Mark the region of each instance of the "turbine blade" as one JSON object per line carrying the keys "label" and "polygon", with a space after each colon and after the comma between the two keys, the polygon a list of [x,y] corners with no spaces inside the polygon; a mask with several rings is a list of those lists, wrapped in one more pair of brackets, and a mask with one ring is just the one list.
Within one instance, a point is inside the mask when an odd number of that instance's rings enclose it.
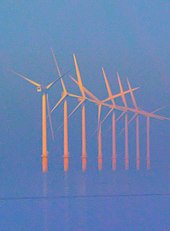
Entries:
{"label": "turbine blade", "polygon": [[55,80],[46,86],[46,89],[50,89],[56,82],[67,74],[69,73],[67,71],[66,73],[59,77]]}
{"label": "turbine blade", "polygon": [[100,103],[98,106],[98,126],[100,123],[101,115],[101,111],[102,105]]}
{"label": "turbine blade", "polygon": [[[138,114],[136,114],[138,113],[134,114],[128,122],[128,125],[136,118]],[[123,132],[124,130],[125,132],[125,128],[122,128],[119,134],[120,136]]]}
{"label": "turbine blade", "polygon": [[167,107],[163,106],[158,108],[151,112],[153,113],[157,112]]}
{"label": "turbine blade", "polygon": [[101,122],[102,125],[106,119],[107,119],[110,114],[114,109],[112,107]]}
{"label": "turbine blade", "polygon": [[48,94],[47,95],[47,108],[49,120],[50,128],[53,141],[54,139],[54,132],[52,123],[52,119],[51,114],[49,101]]}
{"label": "turbine blade", "polygon": [[25,80],[37,87],[38,87],[42,86],[38,83],[34,81],[19,73],[12,70],[12,72],[20,77]]}
{"label": "turbine blade", "polygon": [[[60,69],[55,55],[53,50],[51,47],[51,50],[54,62],[59,76],[60,77],[62,77]],[[63,79],[61,78],[61,82],[62,86],[64,92],[67,92],[66,89]]]}
{"label": "turbine blade", "polygon": [[83,97],[70,93],[68,93],[68,96],[75,98],[81,98]]}
{"label": "turbine blade", "polygon": [[129,80],[127,79],[128,86],[130,91],[130,93],[134,107],[137,108],[137,105],[135,97],[130,84]]}
{"label": "turbine blade", "polygon": [[[83,86],[84,92],[87,94],[93,99],[97,101],[99,101],[99,99],[94,95],[86,88]],[[74,83],[76,83],[79,87],[79,84],[77,80],[75,80],[71,75],[70,77]]]}
{"label": "turbine blade", "polygon": [[61,73],[60,70],[56,57],[52,48],[51,49],[51,50],[54,62],[56,66],[57,70],[59,76],[61,77]]}
{"label": "turbine blade", "polygon": [[85,95],[82,82],[80,71],[78,65],[75,54],[73,54],[74,61],[76,72],[79,85],[79,87],[83,97],[85,97]]}
{"label": "turbine blade", "polygon": [[53,108],[51,111],[51,113],[57,108],[67,95],[63,95],[57,103]]}
{"label": "turbine blade", "polygon": [[127,111],[125,111],[120,114],[120,115],[116,120],[116,122],[120,120],[126,112]]}
{"label": "turbine blade", "polygon": [[100,121],[101,115],[101,111],[102,105],[100,104],[98,104],[98,123],[97,127],[94,131],[92,135],[93,136],[97,131],[99,134],[99,129],[101,128],[102,124],[101,119]]}
{"label": "turbine blade", "polygon": [[170,118],[162,116],[149,112],[148,112],[141,110],[137,110],[136,113],[143,115],[147,117],[150,117],[162,120],[170,120]]}
{"label": "turbine blade", "polygon": [[[104,100],[102,100],[103,103],[108,101],[112,99],[118,98],[118,97],[122,96],[122,93],[117,93],[119,94],[112,95],[112,96],[107,98]],[[134,91],[140,88],[138,87],[136,88],[132,88],[134,89],[124,91],[123,93],[124,95],[130,93],[132,91]]]}
{"label": "turbine blade", "polygon": [[113,105],[115,105],[115,102],[113,98],[111,98],[113,96],[108,80],[106,74],[104,70],[104,68],[102,68],[102,70],[103,74],[106,87],[108,92],[108,96],[110,97]]}
{"label": "turbine blade", "polygon": [[70,118],[77,110],[83,103],[85,100],[83,98],[83,100],[79,102],[79,103],[73,110],[69,115],[68,118]]}
{"label": "turbine blade", "polygon": [[126,108],[127,106],[126,97],[125,99],[123,88],[120,77],[118,72],[117,71],[117,76],[120,90],[122,98],[123,103],[125,106]]}

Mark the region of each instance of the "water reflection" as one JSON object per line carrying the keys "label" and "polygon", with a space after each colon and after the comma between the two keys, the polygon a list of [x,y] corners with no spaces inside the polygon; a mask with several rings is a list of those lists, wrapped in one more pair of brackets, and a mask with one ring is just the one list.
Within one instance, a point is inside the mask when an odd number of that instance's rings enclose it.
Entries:
{"label": "water reflection", "polygon": [[48,223],[48,200],[46,198],[48,197],[48,183],[47,174],[43,174],[43,196],[45,199],[43,199],[43,219],[44,217],[43,221],[44,219],[43,230],[45,231],[49,231],[48,226],[49,228]]}
{"label": "water reflection", "polygon": [[83,231],[87,230],[87,202],[86,198],[82,197],[83,198],[73,198],[73,185],[71,185],[75,182],[76,184],[76,189],[75,187],[78,196],[85,196],[87,195],[86,188],[86,174],[82,173],[77,177],[76,182],[71,180],[69,177],[69,173],[65,173],[64,178],[64,197],[63,202],[64,210],[64,217],[63,230],[74,230]]}
{"label": "water reflection", "polygon": [[70,228],[70,216],[69,201],[69,185],[68,178],[68,174],[67,171],[64,175],[64,197],[65,195],[64,204],[64,218],[65,230],[70,230],[71,226]]}

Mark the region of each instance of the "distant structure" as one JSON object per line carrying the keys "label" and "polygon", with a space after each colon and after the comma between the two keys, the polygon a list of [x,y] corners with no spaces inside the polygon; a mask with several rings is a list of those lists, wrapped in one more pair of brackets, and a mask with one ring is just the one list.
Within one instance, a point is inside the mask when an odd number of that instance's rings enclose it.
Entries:
{"label": "distant structure", "polygon": [[61,78],[57,78],[57,79],[46,86],[42,86],[42,85],[16,72],[13,72],[28,82],[33,85],[37,88],[37,92],[41,92],[42,96],[42,170],[43,172],[47,172],[48,170],[48,158],[47,141],[47,112],[48,114],[50,123],[51,133],[53,138],[54,136],[54,134],[51,121],[51,115],[49,106],[48,95],[48,90]]}
{"label": "distant structure", "polygon": [[[125,91],[123,88],[119,74],[117,72],[117,77],[119,85],[120,92],[116,94],[112,94],[111,88],[104,69],[102,67],[102,71],[106,87],[108,94],[108,99],[100,100],[91,92],[83,85],[82,79],[77,60],[75,55],[73,55],[74,62],[77,80],[71,76],[70,77],[74,83],[78,86],[81,94],[80,96],[75,94],[69,93],[66,88],[64,81],[62,77],[58,63],[54,53],[52,49],[51,50],[52,54],[57,71],[59,77],[55,80],[46,86],[42,86],[42,85],[19,73],[13,72],[20,77],[36,87],[38,92],[41,92],[42,96],[42,172],[47,174],[48,170],[48,161],[47,138],[47,114],[48,114],[51,132],[53,139],[54,137],[54,133],[52,125],[51,115],[64,100],[63,125],[64,134],[63,141],[64,146],[63,148],[64,170],[66,173],[69,169],[69,144],[68,121],[69,117],[73,115],[78,109],[81,105],[82,129],[82,152],[81,156],[82,162],[82,171],[87,171],[87,153],[86,142],[87,138],[86,133],[86,110],[85,106],[87,101],[97,105],[98,109],[98,126],[97,130],[98,150],[98,170],[101,171],[103,163],[102,146],[102,125],[107,118],[112,114],[112,170],[115,171],[117,167],[117,151],[116,124],[117,121],[124,116],[125,120],[125,126],[123,130],[125,133],[125,154],[124,158],[125,162],[125,169],[128,170],[129,168],[129,134],[128,127],[131,122],[136,118],[136,169],[139,170],[140,168],[140,146],[139,123],[139,115],[146,117],[146,149],[147,169],[150,169],[150,119],[153,118],[161,120],[168,120],[170,119],[156,114],[154,113],[159,110],[151,112],[147,112],[140,109],[137,105],[134,93],[138,88],[132,88],[130,83],[127,78],[128,89]],[[63,91],[61,97],[51,111],[49,107],[48,96],[48,90],[60,79]],[[72,97],[78,99],[78,104],[70,114],[68,114],[68,106],[67,97]],[[102,121],[101,120],[101,112],[103,106],[110,109]],[[133,108],[128,106],[127,101],[125,95],[129,93],[132,100]],[[117,105],[115,101],[116,98],[121,98],[124,106]],[[120,117],[116,118],[115,110],[119,111],[121,112]],[[132,112],[134,114],[130,120],[128,117],[128,112]]]}

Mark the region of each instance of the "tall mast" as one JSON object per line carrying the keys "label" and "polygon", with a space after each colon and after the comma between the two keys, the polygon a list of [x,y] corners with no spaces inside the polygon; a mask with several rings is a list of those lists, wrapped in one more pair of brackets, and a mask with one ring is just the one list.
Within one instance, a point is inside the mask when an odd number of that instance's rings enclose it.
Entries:
{"label": "tall mast", "polygon": [[48,172],[48,159],[47,142],[47,96],[45,92],[43,92],[42,97],[42,170],[44,173]]}
{"label": "tall mast", "polygon": [[128,170],[129,168],[129,160],[128,145],[128,115],[126,112],[125,117],[125,169]]}
{"label": "tall mast", "polygon": [[146,127],[147,131],[146,135],[147,137],[147,145],[146,143],[147,149],[147,168],[149,171],[150,167],[150,118],[148,115],[147,119],[147,123],[146,121],[147,129]]}
{"label": "tall mast", "polygon": [[113,111],[112,118],[112,170],[116,170],[116,123],[115,118],[115,114]]}
{"label": "tall mast", "polygon": [[65,100],[64,103],[64,170],[65,172],[68,171],[69,160],[67,159],[69,159],[68,144],[68,119],[67,100]]}
{"label": "tall mast", "polygon": [[140,168],[140,148],[139,133],[139,117],[137,114],[136,121],[136,169],[139,170]]}
{"label": "tall mast", "polygon": [[82,170],[85,171],[87,166],[87,159],[86,144],[86,117],[85,106],[83,103],[82,110]]}
{"label": "tall mast", "polygon": [[98,133],[98,170],[102,170],[102,137],[101,124],[99,124]]}

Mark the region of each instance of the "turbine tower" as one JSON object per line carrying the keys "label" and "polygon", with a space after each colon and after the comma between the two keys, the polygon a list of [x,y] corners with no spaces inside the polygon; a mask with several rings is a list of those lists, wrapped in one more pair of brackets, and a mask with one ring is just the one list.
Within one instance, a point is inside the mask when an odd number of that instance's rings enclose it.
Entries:
{"label": "turbine tower", "polygon": [[[140,145],[139,130],[139,118],[138,113],[135,113],[133,117],[132,116],[132,121],[136,116],[136,169],[139,170],[140,168]],[[130,94],[132,99],[132,104],[133,102],[134,108],[137,110],[138,109],[135,97],[133,92],[131,90]],[[127,81],[129,89],[129,90],[133,89],[131,87],[131,85],[128,79],[127,80]]]}
{"label": "turbine tower", "polygon": [[[128,170],[129,168],[129,146],[128,142],[129,138],[128,129],[128,115],[126,111],[125,113],[125,169]],[[126,108],[128,108],[125,96],[123,93],[123,88],[120,78],[119,74],[117,71],[117,76],[119,85],[120,91],[122,94],[122,100],[125,107]],[[122,115],[124,114],[123,112]]]}
{"label": "turbine tower", "polygon": [[47,141],[47,111],[49,116],[50,125],[52,136],[53,136],[52,122],[49,107],[48,97],[48,93],[49,89],[62,77],[57,78],[57,79],[50,83],[46,86],[44,86],[34,81],[19,73],[15,72],[14,72],[15,74],[25,80],[37,88],[37,92],[40,92],[42,96],[42,171],[43,173],[47,173],[48,171],[48,158]]}

